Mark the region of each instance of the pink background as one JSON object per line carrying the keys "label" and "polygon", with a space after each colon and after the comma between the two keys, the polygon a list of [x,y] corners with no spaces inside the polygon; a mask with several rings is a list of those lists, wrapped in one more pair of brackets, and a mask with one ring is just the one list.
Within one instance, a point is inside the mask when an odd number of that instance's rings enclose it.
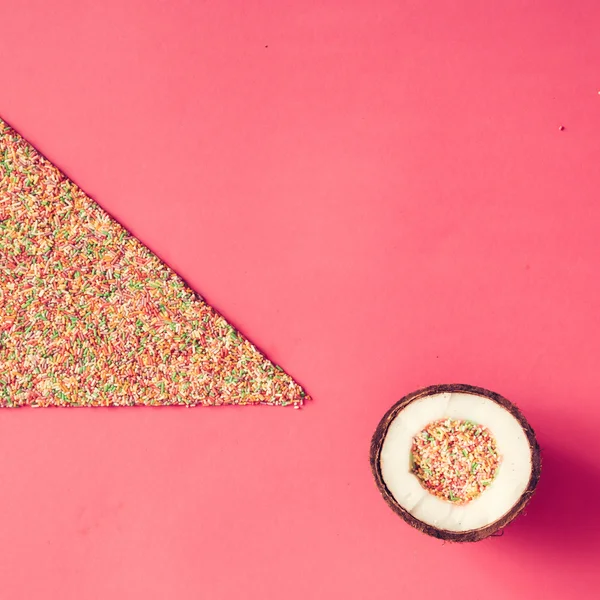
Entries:
{"label": "pink background", "polygon": [[[0,416],[0,595],[3,600],[397,598],[595,598],[600,551],[599,399],[600,305],[600,6],[597,1],[274,1],[258,0],[162,1],[0,0],[0,113],[306,387],[316,400],[303,411],[268,408],[3,411]],[[379,418],[396,399],[418,387],[439,382],[464,382],[491,388],[519,403],[538,433],[546,461],[539,492],[526,515],[502,536],[474,546],[453,546],[422,536],[401,522],[379,498],[368,469],[368,444]]]}

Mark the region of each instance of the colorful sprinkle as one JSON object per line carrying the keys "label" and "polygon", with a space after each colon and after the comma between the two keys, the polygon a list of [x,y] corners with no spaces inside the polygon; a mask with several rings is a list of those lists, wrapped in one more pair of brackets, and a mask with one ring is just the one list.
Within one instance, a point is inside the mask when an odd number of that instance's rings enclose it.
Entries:
{"label": "colorful sprinkle", "polygon": [[250,343],[150,251],[111,218],[100,207],[0,119],[0,406],[87,406],[264,404],[300,406],[307,398],[301,387]]}
{"label": "colorful sprinkle", "polygon": [[495,439],[487,428],[467,420],[442,419],[429,424],[418,434],[414,437],[411,452],[411,468],[423,487],[435,496],[458,505],[466,504],[477,497],[490,485],[496,474],[500,462]]}

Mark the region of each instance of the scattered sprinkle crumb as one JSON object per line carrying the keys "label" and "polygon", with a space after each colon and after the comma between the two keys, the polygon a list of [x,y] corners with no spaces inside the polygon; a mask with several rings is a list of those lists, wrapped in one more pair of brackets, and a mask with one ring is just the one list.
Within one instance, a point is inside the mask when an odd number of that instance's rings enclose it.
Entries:
{"label": "scattered sprinkle crumb", "polygon": [[292,378],[271,362],[151,252],[115,221],[11,128],[0,119],[0,406],[84,406],[265,404],[300,407],[307,398],[303,390]]}

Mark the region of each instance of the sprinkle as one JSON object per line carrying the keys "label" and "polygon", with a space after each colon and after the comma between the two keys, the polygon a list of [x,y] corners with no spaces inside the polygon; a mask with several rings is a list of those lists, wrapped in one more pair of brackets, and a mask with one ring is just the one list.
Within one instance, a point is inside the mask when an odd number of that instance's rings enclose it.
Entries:
{"label": "sprinkle", "polygon": [[151,252],[110,217],[100,207],[0,119],[0,406],[88,406],[266,404],[300,407],[307,398],[303,390],[293,379],[270,361]]}
{"label": "sprinkle", "polygon": [[458,505],[466,504],[481,494],[491,483],[496,474],[500,461],[495,440],[488,429],[471,421],[463,420],[442,419],[428,425],[414,437],[410,457],[411,470],[426,490],[438,497]]}

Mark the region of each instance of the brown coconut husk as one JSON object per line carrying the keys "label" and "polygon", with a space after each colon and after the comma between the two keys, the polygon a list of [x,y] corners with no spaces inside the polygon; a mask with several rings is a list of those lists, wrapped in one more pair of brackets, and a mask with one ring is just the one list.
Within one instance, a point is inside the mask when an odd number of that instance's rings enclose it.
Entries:
{"label": "brown coconut husk", "polygon": [[[394,512],[410,525],[426,534],[442,540],[456,542],[475,542],[496,534],[510,523],[522,512],[534,493],[540,477],[541,467],[541,458],[540,449],[533,430],[519,409],[511,402],[497,393],[475,386],[464,384],[443,384],[426,387],[409,394],[392,406],[381,420],[373,436],[370,449],[370,460],[372,472],[377,486],[386,502]],[[424,397],[447,392],[461,392],[486,397],[500,405],[516,418],[526,434],[531,452],[532,466],[531,476],[526,489],[510,510],[498,520],[482,528],[460,532],[439,529],[417,519],[399,504],[388,489],[382,477],[380,462],[381,451],[389,426],[398,414],[412,402]]]}

